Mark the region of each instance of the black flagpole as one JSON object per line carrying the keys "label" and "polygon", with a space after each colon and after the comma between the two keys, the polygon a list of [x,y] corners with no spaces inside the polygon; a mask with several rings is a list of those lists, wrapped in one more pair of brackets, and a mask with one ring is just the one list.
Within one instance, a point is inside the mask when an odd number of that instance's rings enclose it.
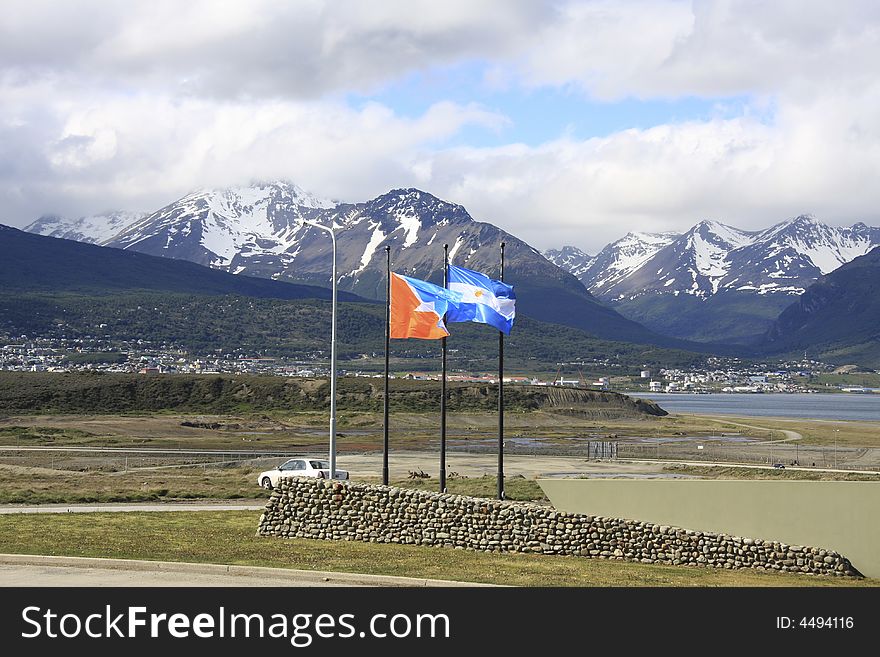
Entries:
{"label": "black flagpole", "polygon": [[[446,390],[447,368],[447,337],[442,337],[441,342],[442,355],[441,360],[441,426],[440,449],[440,471],[439,475],[440,491],[442,493],[446,492]],[[448,288],[448,244],[444,244],[443,287]],[[446,320],[445,313],[443,318],[445,326]]]}
{"label": "black flagpole", "polygon": [[[504,497],[504,406],[503,387],[504,365],[504,333],[499,330],[499,367],[498,390],[498,410],[499,414],[498,431],[498,466],[497,485],[498,499],[503,501]],[[504,255],[505,243],[501,241],[500,277],[500,281],[504,281]]]}
{"label": "black flagpole", "polygon": [[385,358],[384,381],[384,406],[383,411],[384,417],[383,434],[383,485],[389,485],[389,407],[390,403],[389,396],[389,364],[390,342],[390,303],[391,285],[390,250],[390,246],[385,246],[387,270],[386,291],[385,326]]}

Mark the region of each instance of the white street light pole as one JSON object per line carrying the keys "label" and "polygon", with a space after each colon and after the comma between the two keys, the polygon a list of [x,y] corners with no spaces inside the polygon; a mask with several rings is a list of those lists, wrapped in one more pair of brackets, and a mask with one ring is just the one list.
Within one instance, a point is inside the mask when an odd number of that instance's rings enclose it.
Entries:
{"label": "white street light pole", "polygon": [[336,390],[337,368],[337,340],[336,336],[337,314],[337,255],[335,234],[333,229],[304,219],[304,223],[327,232],[331,236],[332,250],[332,305],[330,383],[330,440],[329,444],[330,478],[335,480],[336,476]]}

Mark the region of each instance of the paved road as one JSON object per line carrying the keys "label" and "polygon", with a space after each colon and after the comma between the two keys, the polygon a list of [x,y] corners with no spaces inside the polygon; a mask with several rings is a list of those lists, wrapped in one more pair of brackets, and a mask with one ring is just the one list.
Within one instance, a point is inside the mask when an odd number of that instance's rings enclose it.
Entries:
{"label": "paved road", "polygon": [[75,587],[168,587],[181,586],[204,587],[284,587],[353,586],[390,587],[485,586],[464,582],[346,573],[207,564],[44,556],[0,554],[0,587],[24,586]]}

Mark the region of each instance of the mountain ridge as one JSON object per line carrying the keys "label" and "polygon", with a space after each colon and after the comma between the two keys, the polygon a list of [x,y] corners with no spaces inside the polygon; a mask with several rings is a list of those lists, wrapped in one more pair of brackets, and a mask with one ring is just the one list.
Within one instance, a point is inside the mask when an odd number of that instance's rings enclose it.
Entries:
{"label": "mountain ridge", "polygon": [[[647,240],[640,237],[646,234],[632,233],[604,248],[588,267],[578,270],[579,278],[596,297],[608,303],[623,315],[661,333],[699,341],[732,341],[744,344],[760,340],[778,314],[823,275],[880,245],[880,229],[860,222],[848,227],[832,227],[809,215],[800,215],[758,231],[746,231],[715,221],[703,220],[681,235],[662,234],[670,241],[658,244],[656,235]],[[627,249],[642,256],[634,267],[621,266],[615,256]],[[577,263],[548,252],[560,266],[570,268]]]}
{"label": "mountain ridge", "polygon": [[45,236],[72,240],[94,244],[99,244],[108,239],[107,235],[114,235],[128,226],[144,218],[148,213],[111,210],[100,214],[80,217],[76,219],[65,219],[57,215],[44,215],[24,228],[24,231]]}
{"label": "mountain ridge", "polygon": [[[880,245],[880,227],[871,227],[861,222],[848,226],[830,226],[809,215],[800,215],[761,230],[747,231],[713,220],[700,221],[684,233],[648,233],[632,232],[603,248],[597,256],[590,256],[574,247],[546,251],[552,261],[575,251],[590,259],[588,268],[570,258],[556,263],[570,270],[577,269],[579,278],[600,299],[623,299],[650,291],[677,292],[705,298],[723,290],[754,290],[762,294],[801,294],[814,280]],[[622,268],[611,257],[602,262],[601,254],[624,252],[627,247],[645,255],[632,266],[628,264]],[[609,268],[613,274],[623,268],[624,276],[607,276]]]}
{"label": "mountain ridge", "polygon": [[[176,262],[137,252],[129,252],[71,240],[38,235],[0,224],[0,284],[4,293],[25,292],[100,292],[138,290],[197,293],[214,295],[237,294],[259,298],[290,299],[331,299],[331,291],[325,288],[234,275],[182,261]],[[341,292],[340,300],[356,302],[368,301],[352,293]]]}

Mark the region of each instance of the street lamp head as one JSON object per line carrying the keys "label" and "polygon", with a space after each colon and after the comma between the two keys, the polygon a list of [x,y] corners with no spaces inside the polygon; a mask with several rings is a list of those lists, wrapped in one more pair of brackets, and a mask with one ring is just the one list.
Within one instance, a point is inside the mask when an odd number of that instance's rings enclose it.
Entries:
{"label": "street lamp head", "polygon": [[303,223],[308,225],[328,232],[333,234],[333,227],[328,227],[313,221],[303,219]]}

